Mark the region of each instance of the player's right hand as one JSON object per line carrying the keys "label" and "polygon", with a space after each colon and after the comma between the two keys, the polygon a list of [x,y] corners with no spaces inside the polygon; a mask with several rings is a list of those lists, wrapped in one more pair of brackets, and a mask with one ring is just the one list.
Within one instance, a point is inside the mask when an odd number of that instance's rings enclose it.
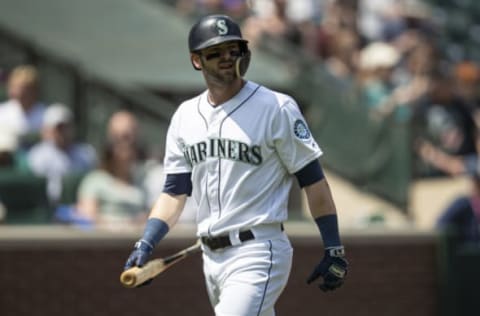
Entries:
{"label": "player's right hand", "polygon": [[319,264],[315,268],[311,275],[307,280],[307,284],[311,283],[321,276],[323,279],[323,283],[319,284],[319,288],[326,292],[327,291],[335,290],[337,288],[343,285],[344,279],[347,273],[348,262],[344,257],[344,247],[336,247],[334,248],[328,249],[325,251],[325,255]]}
{"label": "player's right hand", "polygon": [[134,249],[127,260],[124,267],[124,271],[132,267],[136,266],[140,267],[144,265],[148,260],[153,250],[153,247],[143,240],[140,240],[135,243],[134,248]]}

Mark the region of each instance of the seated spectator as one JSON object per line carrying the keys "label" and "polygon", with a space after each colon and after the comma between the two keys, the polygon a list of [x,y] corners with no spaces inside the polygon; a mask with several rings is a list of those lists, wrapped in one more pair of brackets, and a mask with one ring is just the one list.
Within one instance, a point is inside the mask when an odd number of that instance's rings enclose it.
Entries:
{"label": "seated spectator", "polygon": [[370,42],[381,41],[386,40],[386,30],[392,28],[392,24],[397,26],[398,22],[397,15],[398,5],[396,0],[358,0],[358,8],[357,19],[358,27],[363,37],[364,37]]}
{"label": "seated spectator", "polygon": [[74,136],[73,115],[69,108],[62,104],[53,104],[47,108],[43,119],[43,123],[41,135],[42,139],[40,143],[34,145],[28,153],[28,163],[32,171],[36,174],[47,178],[47,182],[48,196],[54,205],[60,198],[62,191],[62,180],[64,176],[74,173],[86,172],[94,168],[96,164],[96,155],[95,150],[90,144],[78,143],[74,141]]}
{"label": "seated spectator", "polygon": [[246,3],[249,1],[241,0],[223,0],[223,12],[230,16],[231,17],[236,21],[242,21],[247,18],[250,12],[249,9],[249,5]]}
{"label": "seated spectator", "polygon": [[399,102],[404,101],[397,98],[398,91],[392,79],[392,74],[401,57],[395,47],[389,44],[381,42],[374,42],[365,47],[360,53],[359,60],[359,67],[360,71],[359,78],[363,102],[372,114],[372,117],[381,118],[395,111],[400,104]]}
{"label": "seated spectator", "polygon": [[474,116],[475,122],[477,127],[480,128],[480,68],[477,64],[468,61],[464,61],[457,64],[454,69],[454,77],[457,89],[458,94],[465,100],[468,105]]}
{"label": "seated spectator", "polygon": [[359,51],[360,43],[360,39],[354,30],[346,28],[338,29],[334,36],[330,36],[326,50],[327,51],[327,55],[324,60],[325,66],[329,72],[337,78],[341,79],[348,82],[353,77],[357,70],[356,59]]}
{"label": "seated spectator", "polygon": [[[354,35],[356,41],[360,46],[364,46],[365,42],[358,30],[357,23],[357,10],[353,2],[349,1],[326,1],[320,5],[320,10],[321,12],[318,23],[326,40],[324,43],[326,50],[326,56],[330,55],[332,50],[329,46],[338,44],[334,43],[338,34],[345,33],[342,37],[348,38],[350,35]],[[336,48],[332,49],[336,51]]]}
{"label": "seated spectator", "polygon": [[409,30],[393,44],[403,57],[400,66],[396,68],[394,75],[394,80],[397,85],[408,84],[420,79],[430,79],[432,73],[436,71],[440,66],[441,56],[441,52],[434,40],[428,37],[427,35],[415,30]]}
{"label": "seated spectator", "polygon": [[[137,159],[134,168],[139,181],[146,191],[147,197],[147,205],[149,209],[151,208],[163,189],[163,185],[165,180],[165,176],[163,172],[163,165],[161,162],[161,157],[147,157],[145,147],[140,140],[140,134],[137,117],[132,113],[125,110],[121,110],[114,113],[109,120],[107,128],[107,137],[112,142],[131,142],[137,150]],[[194,220],[196,213],[195,203],[189,198],[179,221],[189,222]]]}
{"label": "seated spectator", "polygon": [[107,136],[109,140],[114,141],[125,141],[134,142],[138,141],[139,134],[139,130],[138,121],[134,114],[126,110],[120,110],[113,113],[108,122],[107,131]]}
{"label": "seated spectator", "polygon": [[479,168],[478,157],[476,159],[468,161],[464,166],[465,169],[471,178],[471,193],[466,196],[461,196],[456,199],[446,208],[437,221],[437,228],[441,230],[448,230],[456,235],[458,242],[462,244],[469,243],[473,243],[480,246],[480,172]]}
{"label": "seated spectator", "polygon": [[295,45],[301,45],[302,35],[298,26],[289,19],[287,15],[287,0],[272,0],[271,6],[267,6],[267,9],[263,9],[263,11],[254,11],[254,13],[245,19],[242,28],[243,36],[249,41],[249,45],[252,47],[259,45],[263,37],[267,36],[274,39],[288,42]]}
{"label": "seated spectator", "polygon": [[[479,136],[473,115],[465,101],[461,98],[455,95],[454,85],[451,79],[443,74],[438,74],[432,78],[430,91],[416,106],[414,116],[414,142],[422,144],[427,141],[439,152],[453,156],[460,156],[477,155],[477,145],[479,142]],[[425,159],[425,146],[423,146],[423,155],[420,147],[420,155],[416,161],[414,171],[417,176],[444,176],[445,172],[432,162]]]}
{"label": "seated spectator", "polygon": [[77,212],[84,218],[89,220],[101,227],[116,229],[124,229],[134,225],[144,223],[148,213],[147,199],[146,194],[142,187],[141,180],[135,173],[135,167],[138,158],[136,149],[131,142],[125,141],[108,141],[104,147],[101,157],[101,163],[99,168],[90,172],[82,179],[78,192]]}
{"label": "seated spectator", "polygon": [[446,174],[453,177],[467,175],[471,178],[471,193],[466,196],[460,196],[447,206],[437,221],[436,226],[440,231],[448,231],[455,234],[459,243],[467,243],[471,242],[480,243],[480,165],[478,155],[457,156],[451,155],[440,150],[427,141],[423,141],[418,143],[418,150],[422,158],[427,161]]}
{"label": "seated spectator", "polygon": [[416,144],[416,151],[421,159],[425,162],[431,165],[445,174],[449,176],[457,176],[467,174],[468,166],[470,166],[470,170],[476,165],[477,159],[477,155],[475,154],[463,156],[459,155],[452,155],[445,152],[427,140],[419,139]]}
{"label": "seated spectator", "polygon": [[113,142],[122,141],[131,142],[137,148],[138,152],[137,159],[141,161],[145,160],[147,158],[147,154],[145,146],[141,141],[138,121],[136,117],[133,113],[126,110],[120,110],[112,114],[108,122],[107,131],[107,136],[108,140]]}
{"label": "seated spectator", "polygon": [[21,145],[28,147],[39,139],[39,132],[41,128],[45,108],[44,104],[38,101],[39,79],[37,71],[33,66],[24,65],[18,67],[13,70],[9,77],[7,85],[7,91],[9,100],[0,104],[0,126],[7,127],[22,139]]}

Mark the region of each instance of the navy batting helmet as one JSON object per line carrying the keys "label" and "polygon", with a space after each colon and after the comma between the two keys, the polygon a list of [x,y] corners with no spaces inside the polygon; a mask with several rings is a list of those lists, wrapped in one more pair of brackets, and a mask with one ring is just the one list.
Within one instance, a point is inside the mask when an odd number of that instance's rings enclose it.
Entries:
{"label": "navy batting helmet", "polygon": [[191,29],[189,35],[189,48],[190,52],[193,52],[204,49],[208,47],[229,41],[238,41],[246,43],[248,42],[243,39],[239,25],[232,20],[229,16],[223,15],[209,15],[199,20]]}
{"label": "navy batting helmet", "polygon": [[[229,41],[238,41],[240,45],[241,55],[237,60],[236,64],[237,72],[242,77],[247,70],[250,59],[250,52],[247,45],[248,41],[243,39],[239,25],[228,16],[224,15],[209,15],[202,18],[196,23],[191,28],[188,39],[188,43],[190,52],[195,53],[203,49]],[[195,69],[199,70],[198,68],[194,66]]]}

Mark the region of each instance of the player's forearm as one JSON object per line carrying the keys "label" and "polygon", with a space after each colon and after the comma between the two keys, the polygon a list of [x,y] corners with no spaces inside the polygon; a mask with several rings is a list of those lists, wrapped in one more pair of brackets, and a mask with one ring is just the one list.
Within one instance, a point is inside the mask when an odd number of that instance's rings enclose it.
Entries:
{"label": "player's forearm", "polygon": [[187,195],[170,195],[166,193],[162,193],[157,200],[151,211],[145,227],[143,235],[134,248],[150,253],[176,223],[183,209]]}
{"label": "player's forearm", "polygon": [[342,248],[339,232],[337,215],[335,206],[327,180],[323,179],[305,188],[311,214],[315,221],[321,234],[324,245],[327,249],[337,248]]}
{"label": "player's forearm", "polygon": [[167,193],[161,193],[159,197],[155,203],[150,213],[149,218],[156,218],[161,220],[168,224],[169,228],[174,226],[178,220],[184,207],[187,198],[186,194],[178,195],[171,195]]}
{"label": "player's forearm", "polygon": [[316,218],[327,215],[336,214],[336,209],[328,183],[325,177],[320,181],[314,183],[304,188],[307,198],[308,204],[312,217]]}

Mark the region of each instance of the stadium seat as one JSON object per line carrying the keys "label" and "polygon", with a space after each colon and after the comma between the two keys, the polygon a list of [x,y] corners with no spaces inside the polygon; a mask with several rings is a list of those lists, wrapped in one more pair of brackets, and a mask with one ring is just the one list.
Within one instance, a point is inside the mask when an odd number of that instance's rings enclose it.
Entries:
{"label": "stadium seat", "polygon": [[77,193],[80,183],[84,176],[85,176],[86,172],[78,172],[76,173],[69,174],[63,177],[62,182],[62,192],[59,203],[61,205],[68,205],[75,204],[77,200]]}
{"label": "stadium seat", "polygon": [[51,212],[48,201],[46,190],[46,179],[27,173],[14,170],[0,170],[0,199],[5,206],[7,211],[5,221],[8,224],[33,224],[48,223],[51,218]]}

